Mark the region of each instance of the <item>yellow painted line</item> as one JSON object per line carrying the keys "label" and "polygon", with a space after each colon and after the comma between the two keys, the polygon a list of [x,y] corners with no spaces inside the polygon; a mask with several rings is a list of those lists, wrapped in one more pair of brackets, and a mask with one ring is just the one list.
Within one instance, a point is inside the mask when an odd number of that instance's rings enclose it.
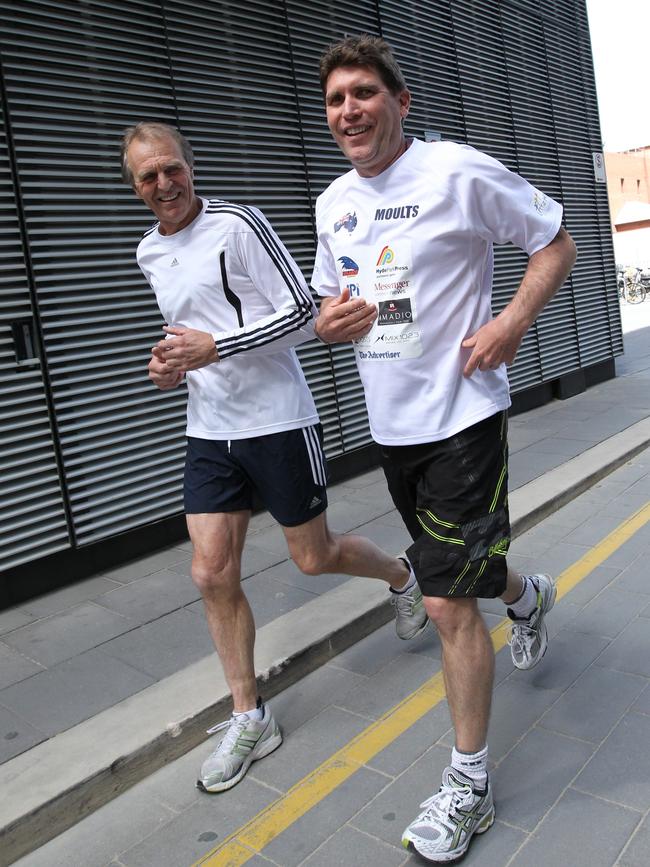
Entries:
{"label": "yellow painted line", "polygon": [[[438,672],[417,690],[391,709],[313,771],[297,783],[292,788],[195,863],[192,867],[238,867],[251,859],[274,839],[432,709],[445,698],[445,693],[442,673]],[[630,538],[650,520],[650,501],[617,528],[573,565],[557,578],[558,600],[564,596]],[[491,632],[492,642],[496,653],[506,645],[510,620],[504,619]]]}

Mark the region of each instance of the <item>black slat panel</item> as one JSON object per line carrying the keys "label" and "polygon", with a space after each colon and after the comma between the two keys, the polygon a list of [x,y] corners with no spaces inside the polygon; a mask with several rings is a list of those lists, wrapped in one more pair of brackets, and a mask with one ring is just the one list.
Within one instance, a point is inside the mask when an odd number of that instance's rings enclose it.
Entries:
{"label": "black slat panel", "polygon": [[[379,33],[379,27],[376,15],[376,3],[366,0],[353,4],[338,4],[321,0],[307,4],[289,0],[285,3],[295,83],[308,184],[312,203],[332,180],[350,168],[332,138],[327,126],[318,73],[318,64],[321,53],[329,43],[346,35],[355,35],[362,32]],[[328,455],[334,456],[371,442],[363,392],[356,368],[352,347],[339,345],[320,349],[318,357],[327,378],[321,381],[310,380],[324,422]],[[311,260],[305,272],[311,274]]]}
{"label": "black slat panel", "polygon": [[[159,2],[26,2],[0,2],[3,25],[0,38],[22,195],[48,363],[77,540],[89,542],[181,508],[178,484],[183,443],[184,395],[159,393],[145,378],[149,349],[160,334],[161,320],[152,294],[135,265],[134,251],[142,232],[152,219],[120,180],[118,148],[122,128],[143,118],[176,120]],[[111,490],[95,484],[98,463],[108,461],[111,454]],[[157,451],[159,464],[158,476],[140,477],[140,467]],[[139,440],[133,432],[148,428],[150,435]],[[157,435],[167,440],[167,448],[158,450]],[[158,511],[150,504],[165,502]]]}
{"label": "black slat panel", "polygon": [[[4,113],[0,102],[0,444],[0,468],[3,484],[3,496],[0,502],[0,571],[69,547],[70,542],[54,447],[40,359],[37,355],[36,335],[7,140]],[[23,346],[15,344],[13,325],[27,335]],[[20,362],[16,349],[25,358]]]}

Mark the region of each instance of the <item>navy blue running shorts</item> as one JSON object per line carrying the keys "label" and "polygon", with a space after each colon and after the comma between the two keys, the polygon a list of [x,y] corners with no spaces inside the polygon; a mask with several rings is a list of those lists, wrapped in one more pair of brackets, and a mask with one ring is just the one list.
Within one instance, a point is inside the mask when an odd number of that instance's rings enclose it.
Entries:
{"label": "navy blue running shorts", "polygon": [[319,424],[307,427],[251,438],[226,441],[188,437],[184,482],[184,504],[186,514],[215,513],[253,509],[255,494],[281,526],[292,527],[305,523],[327,509],[327,479],[326,461],[322,449],[322,428]]}
{"label": "navy blue running shorts", "polygon": [[391,496],[414,541],[407,551],[422,592],[425,596],[469,598],[474,597],[492,598],[502,595],[506,585],[506,556],[509,546],[507,415],[504,410],[444,440],[407,446],[381,446],[382,462]]}

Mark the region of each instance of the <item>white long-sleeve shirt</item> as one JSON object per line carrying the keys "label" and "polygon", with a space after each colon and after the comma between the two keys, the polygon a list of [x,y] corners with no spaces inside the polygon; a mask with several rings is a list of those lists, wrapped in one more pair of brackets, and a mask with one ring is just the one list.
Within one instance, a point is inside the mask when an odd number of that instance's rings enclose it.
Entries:
{"label": "white long-sleeve shirt", "polygon": [[204,439],[240,439],[303,427],[319,422],[317,412],[294,347],[313,338],[316,309],[302,274],[262,213],[257,209],[218,200],[202,200],[202,210],[192,223],[172,235],[160,235],[157,224],[145,234],[138,247],[137,262],[155,294],[162,315],[169,326],[184,326],[213,334],[220,361],[186,374],[188,388],[187,435]]}

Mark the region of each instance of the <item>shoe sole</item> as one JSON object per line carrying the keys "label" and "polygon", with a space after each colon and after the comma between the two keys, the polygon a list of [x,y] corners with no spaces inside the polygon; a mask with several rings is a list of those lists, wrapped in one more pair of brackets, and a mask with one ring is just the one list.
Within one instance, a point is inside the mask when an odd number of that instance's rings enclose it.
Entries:
{"label": "shoe sole", "polygon": [[418,850],[413,842],[405,838],[402,838],[402,844],[404,848],[431,863],[450,864],[458,863],[465,857],[474,836],[485,833],[493,825],[495,818],[495,811],[493,806],[491,812],[486,814],[479,824],[467,840],[467,844],[460,852],[458,849],[453,852],[447,853],[440,853],[440,855],[433,858]]}
{"label": "shoe sole", "polygon": [[259,752],[254,748],[245,760],[237,774],[228,780],[211,786],[206,786],[201,779],[197,780],[196,787],[202,791],[210,794],[225,791],[235,786],[246,774],[251,764],[255,761],[265,757],[274,751],[282,744],[283,740],[282,733],[278,730],[276,734],[264,741]]}

